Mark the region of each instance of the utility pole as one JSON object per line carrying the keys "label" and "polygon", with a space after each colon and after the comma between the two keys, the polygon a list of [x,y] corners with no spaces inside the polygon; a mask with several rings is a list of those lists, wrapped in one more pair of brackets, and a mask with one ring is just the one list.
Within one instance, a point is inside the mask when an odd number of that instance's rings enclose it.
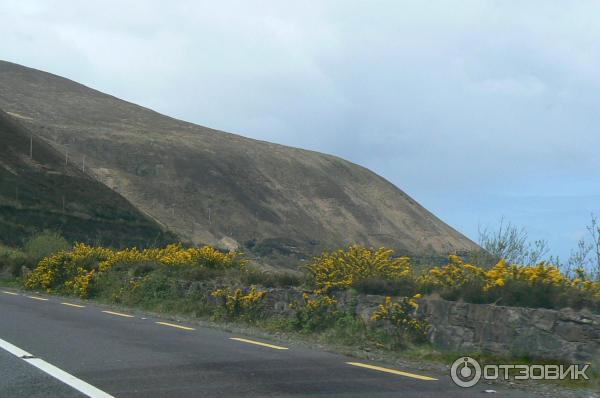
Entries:
{"label": "utility pole", "polygon": [[82,166],[82,170],[85,174],[85,161],[86,157],[87,156],[83,155]]}
{"label": "utility pole", "polygon": [[32,160],[33,156],[33,137],[31,134],[30,139],[30,157]]}
{"label": "utility pole", "polygon": [[211,223],[211,209],[212,208],[208,207],[208,219],[210,225]]}
{"label": "utility pole", "polygon": [[65,166],[68,165],[68,148],[66,148],[65,155]]}

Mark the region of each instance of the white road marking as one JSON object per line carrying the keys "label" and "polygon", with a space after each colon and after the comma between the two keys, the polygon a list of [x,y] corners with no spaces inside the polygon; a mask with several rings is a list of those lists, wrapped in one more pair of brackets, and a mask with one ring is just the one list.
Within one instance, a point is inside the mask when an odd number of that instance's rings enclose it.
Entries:
{"label": "white road marking", "polygon": [[0,340],[0,348],[1,348],[16,356],[20,358],[27,357],[31,357],[33,356],[29,353],[19,348],[8,342],[1,339]]}
{"label": "white road marking", "polygon": [[62,382],[91,398],[114,398],[113,396],[60,369],[53,365],[39,358],[36,358],[31,354],[23,350],[4,340],[0,339],[0,348],[1,348],[14,355]]}
{"label": "white road marking", "polygon": [[1,291],[6,294],[18,296],[20,294],[12,292],[8,291]]}

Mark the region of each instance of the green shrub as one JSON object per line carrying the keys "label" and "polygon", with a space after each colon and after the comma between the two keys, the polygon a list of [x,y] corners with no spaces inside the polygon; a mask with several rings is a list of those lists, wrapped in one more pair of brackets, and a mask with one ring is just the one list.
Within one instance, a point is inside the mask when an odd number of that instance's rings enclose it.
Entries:
{"label": "green shrub", "polygon": [[388,296],[373,314],[371,319],[374,321],[380,321],[387,325],[386,330],[391,338],[387,340],[393,345],[389,348],[396,349],[405,347],[408,342],[422,343],[426,341],[428,326],[426,321],[416,318],[415,314],[418,307],[417,300],[420,296],[418,294],[412,297],[404,297],[395,302]]}
{"label": "green shrub", "polygon": [[298,275],[287,272],[265,272],[257,270],[245,270],[247,271],[241,274],[241,282],[245,285],[260,285],[266,287],[282,287],[299,286],[304,283],[303,277]]}
{"label": "green shrub", "polygon": [[63,250],[68,250],[70,246],[68,242],[57,232],[45,231],[31,237],[25,242],[23,250],[35,263],[39,262],[42,258],[46,257]]}
{"label": "green shrub", "polygon": [[342,315],[337,309],[337,302],[333,297],[318,295],[312,297],[306,292],[301,301],[291,304],[292,308],[296,310],[294,317],[292,321],[292,326],[295,330],[309,332],[321,331],[332,327]]}
{"label": "green shrub", "polygon": [[354,286],[355,290],[360,293],[376,295],[395,296],[411,296],[419,292],[419,287],[414,278],[395,279],[373,278],[366,278],[356,282]]}
{"label": "green shrub", "polygon": [[4,247],[0,247],[0,273],[5,275],[14,278],[21,276],[22,267],[32,268],[36,264],[32,262],[26,254],[19,250]]}
{"label": "green shrub", "polygon": [[214,315],[218,318],[223,318],[228,320],[232,320],[237,318],[241,318],[247,321],[252,321],[261,317],[263,300],[265,296],[266,292],[260,291],[253,287],[249,289],[244,289],[238,288],[234,290],[229,288],[216,289],[210,294],[220,302],[219,309]]}
{"label": "green shrub", "polygon": [[376,343],[373,333],[374,331],[368,327],[366,323],[359,317],[346,313],[338,317],[333,325],[328,329],[323,331],[324,338],[328,341],[336,345],[359,346],[364,346],[374,342]]}

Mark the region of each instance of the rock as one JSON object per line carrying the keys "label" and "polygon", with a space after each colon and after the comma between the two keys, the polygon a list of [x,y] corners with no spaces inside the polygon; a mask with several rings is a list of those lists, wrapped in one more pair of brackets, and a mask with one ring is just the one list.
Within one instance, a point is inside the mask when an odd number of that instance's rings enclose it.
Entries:
{"label": "rock", "polygon": [[535,327],[542,330],[547,331],[551,331],[552,327],[553,327],[557,317],[556,311],[541,309],[533,312],[531,320]]}
{"label": "rock", "polygon": [[230,251],[236,251],[239,249],[240,245],[236,240],[230,237],[224,237],[218,241],[217,246],[220,249]]}
{"label": "rock", "polygon": [[573,362],[584,361],[600,358],[600,316],[587,311],[538,309],[452,302],[439,299],[422,299],[417,313],[431,324],[429,341],[441,349],[466,353],[480,351],[500,356],[528,356],[534,358],[556,359]]}
{"label": "rock", "polygon": [[556,322],[555,333],[564,338],[565,340],[575,342],[582,342],[587,340],[591,338],[594,332],[592,328],[588,325],[584,323],[567,322],[563,321]]}
{"label": "rock", "polygon": [[22,266],[21,269],[21,276],[24,280],[31,272],[31,269],[25,266]]}

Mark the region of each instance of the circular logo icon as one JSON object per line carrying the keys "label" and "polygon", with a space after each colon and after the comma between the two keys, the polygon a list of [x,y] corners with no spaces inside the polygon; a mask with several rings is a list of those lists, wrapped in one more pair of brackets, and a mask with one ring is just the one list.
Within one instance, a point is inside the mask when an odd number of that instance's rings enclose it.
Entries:
{"label": "circular logo icon", "polygon": [[452,365],[450,370],[452,381],[457,385],[461,387],[471,387],[477,384],[481,378],[482,372],[480,364],[474,359],[470,357],[460,357]]}

